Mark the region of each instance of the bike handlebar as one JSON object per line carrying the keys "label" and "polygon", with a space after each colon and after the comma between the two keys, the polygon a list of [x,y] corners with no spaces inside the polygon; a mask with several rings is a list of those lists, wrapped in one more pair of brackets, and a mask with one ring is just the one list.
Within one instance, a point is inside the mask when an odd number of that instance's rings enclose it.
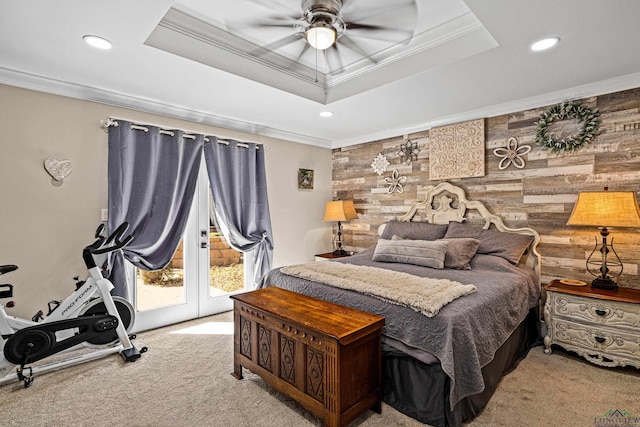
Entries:
{"label": "bike handlebar", "polygon": [[85,247],[83,251],[83,258],[88,268],[92,268],[96,266],[93,255],[103,254],[119,250],[125,247],[133,239],[132,235],[123,236],[129,225],[128,222],[124,222],[112,233],[106,238],[102,234],[105,228],[104,224],[100,224],[96,231],[95,237],[98,238],[93,243]]}
{"label": "bike handlebar", "polygon": [[[124,222],[98,247],[89,246],[91,247],[90,252],[96,255],[110,252],[121,249],[129,243],[133,239],[133,235],[129,235],[123,238],[122,237],[129,225],[128,222]],[[116,244],[112,245],[113,241]]]}

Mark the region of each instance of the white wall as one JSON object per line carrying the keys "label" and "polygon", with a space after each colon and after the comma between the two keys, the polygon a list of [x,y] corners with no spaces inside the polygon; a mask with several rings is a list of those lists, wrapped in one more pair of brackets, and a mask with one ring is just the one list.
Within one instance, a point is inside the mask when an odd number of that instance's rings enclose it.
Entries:
{"label": "white wall", "polygon": [[[46,310],[47,301],[65,298],[73,289],[73,276],[86,277],[81,257],[82,248],[91,241],[100,219],[101,210],[107,206],[107,135],[100,127],[100,121],[110,116],[120,117],[143,123],[148,123],[262,143],[266,146],[265,157],[270,208],[275,243],[274,266],[311,261],[314,254],[331,250],[331,226],[321,221],[325,202],[331,199],[331,150],[237,132],[101,104],[7,86],[0,86],[0,264],[17,264],[20,270],[0,278],[0,283],[13,283],[16,308],[11,309],[11,314],[30,318],[38,309]],[[46,157],[72,160],[74,170],[61,185],[54,185],[42,166]],[[297,185],[297,168],[314,169],[315,183],[313,190],[298,190]]]}

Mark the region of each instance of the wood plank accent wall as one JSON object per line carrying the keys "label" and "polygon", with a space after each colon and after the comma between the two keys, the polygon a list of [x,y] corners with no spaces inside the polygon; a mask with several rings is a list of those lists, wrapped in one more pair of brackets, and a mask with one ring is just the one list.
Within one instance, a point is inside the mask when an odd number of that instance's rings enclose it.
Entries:
{"label": "wood plank accent wall", "polygon": [[[541,234],[542,240],[539,249],[542,256],[542,281],[546,283],[553,278],[573,278],[591,281],[592,277],[585,271],[585,262],[592,250],[600,231],[586,227],[569,227],[565,225],[580,191],[602,190],[605,185],[611,190],[640,191],[640,88],[575,101],[586,106],[599,109],[602,121],[599,134],[592,143],[577,152],[557,155],[542,149],[535,144],[535,121],[551,106],[486,118],[486,173],[484,177],[448,180],[465,189],[469,198],[482,200],[493,213],[501,215],[509,227],[532,227]],[[440,182],[429,180],[429,130],[408,135],[411,140],[416,140],[421,147],[418,158],[409,165],[400,162],[399,149],[404,140],[401,136],[333,150],[333,199],[353,199],[360,219],[343,222],[343,237],[347,250],[358,251],[376,244],[378,225],[405,213],[411,204],[424,199],[425,190]],[[624,264],[624,273],[618,280],[619,285],[640,289],[640,229],[620,229],[612,229],[614,247]],[[506,147],[509,137],[516,137],[519,145],[531,145],[532,149],[526,157],[526,167],[522,170],[511,166],[503,170],[498,169],[499,158],[492,153],[495,148]],[[402,194],[389,194],[385,179],[395,169],[408,178]],[[382,152],[391,164],[383,175],[379,176],[370,168],[373,157]],[[562,128],[552,131],[573,133],[578,124],[562,121]]]}

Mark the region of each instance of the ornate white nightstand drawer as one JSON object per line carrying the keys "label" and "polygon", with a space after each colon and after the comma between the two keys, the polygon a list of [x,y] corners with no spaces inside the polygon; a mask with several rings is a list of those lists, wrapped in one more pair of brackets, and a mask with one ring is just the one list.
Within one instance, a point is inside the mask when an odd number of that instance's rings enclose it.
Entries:
{"label": "ornate white nightstand drawer", "polygon": [[628,365],[640,367],[640,340],[637,335],[627,333],[614,329],[592,325],[577,323],[560,319],[552,319],[550,330],[552,341],[587,358],[592,362],[605,366],[624,366]]}
{"label": "ornate white nightstand drawer", "polygon": [[576,353],[595,364],[608,367],[621,366],[633,366],[640,369],[640,289],[618,287],[617,291],[594,288],[590,286],[573,286],[560,280],[553,280],[545,287],[547,298],[544,308],[544,316],[547,328],[544,338],[545,353],[550,354],[554,344]]}
{"label": "ornate white nightstand drawer", "polygon": [[550,297],[554,299],[552,306],[554,316],[560,316],[574,320],[612,327],[620,327],[631,328],[638,333],[640,326],[640,305],[577,296],[568,294],[556,293],[552,293]]}

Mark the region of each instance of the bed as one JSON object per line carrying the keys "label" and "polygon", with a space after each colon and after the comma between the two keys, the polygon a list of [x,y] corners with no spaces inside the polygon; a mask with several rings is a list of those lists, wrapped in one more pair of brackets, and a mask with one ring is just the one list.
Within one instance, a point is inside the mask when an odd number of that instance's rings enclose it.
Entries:
{"label": "bed", "polygon": [[533,344],[539,342],[540,258],[536,248],[541,240],[537,232],[529,228],[510,228],[479,201],[467,199],[464,190],[444,181],[428,190],[424,201],[412,205],[406,214],[380,227],[377,245],[350,257],[334,260],[273,269],[262,282],[262,286],[276,286],[383,316],[387,319],[383,332],[383,400],[392,407],[424,423],[435,426],[459,426],[471,420],[486,406],[501,377],[513,369]]}

